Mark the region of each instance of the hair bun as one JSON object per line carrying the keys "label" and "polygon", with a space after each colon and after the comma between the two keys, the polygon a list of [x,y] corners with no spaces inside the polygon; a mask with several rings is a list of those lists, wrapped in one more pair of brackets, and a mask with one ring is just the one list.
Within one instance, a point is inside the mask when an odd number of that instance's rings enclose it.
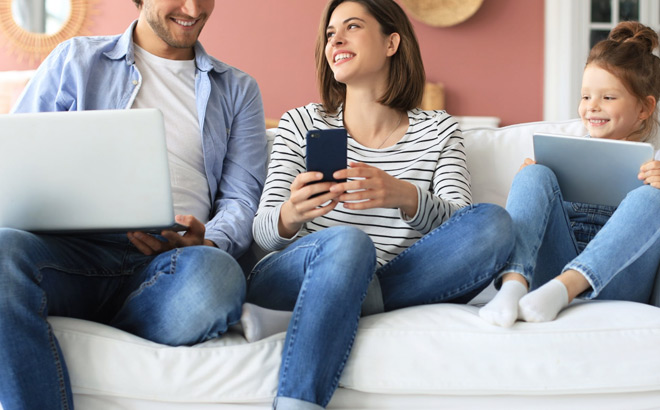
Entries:
{"label": "hair bun", "polygon": [[608,37],[609,40],[620,43],[633,43],[638,45],[643,48],[646,52],[651,53],[657,48],[659,43],[658,34],[652,29],[636,21],[627,21],[618,24],[610,33]]}

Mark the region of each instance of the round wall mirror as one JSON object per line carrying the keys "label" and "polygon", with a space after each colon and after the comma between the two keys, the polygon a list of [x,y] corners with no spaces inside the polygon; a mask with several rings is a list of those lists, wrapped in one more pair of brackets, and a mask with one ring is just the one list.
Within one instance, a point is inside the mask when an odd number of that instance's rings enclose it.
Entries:
{"label": "round wall mirror", "polygon": [[84,34],[91,8],[90,3],[95,0],[0,0],[0,31],[9,41],[9,46],[18,54],[19,60],[28,59],[30,63],[39,62],[49,54],[57,44],[74,36]]}
{"label": "round wall mirror", "polygon": [[12,16],[17,25],[28,32],[52,35],[61,30],[68,19],[71,11],[71,7],[70,0],[12,0]]}

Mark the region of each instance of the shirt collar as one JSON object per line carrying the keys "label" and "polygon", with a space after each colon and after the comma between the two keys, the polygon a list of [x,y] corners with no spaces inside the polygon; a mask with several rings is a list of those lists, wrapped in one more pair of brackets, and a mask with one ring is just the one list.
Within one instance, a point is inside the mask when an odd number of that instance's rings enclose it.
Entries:
{"label": "shirt collar", "polygon": [[[128,66],[135,63],[134,51],[133,34],[137,21],[136,19],[119,38],[114,48],[104,54],[110,59],[115,60],[125,59]],[[198,70],[207,72],[213,70],[219,73],[224,72],[228,70],[228,66],[220,61],[211,58],[207,53],[199,41],[194,44],[195,58],[195,63]]]}

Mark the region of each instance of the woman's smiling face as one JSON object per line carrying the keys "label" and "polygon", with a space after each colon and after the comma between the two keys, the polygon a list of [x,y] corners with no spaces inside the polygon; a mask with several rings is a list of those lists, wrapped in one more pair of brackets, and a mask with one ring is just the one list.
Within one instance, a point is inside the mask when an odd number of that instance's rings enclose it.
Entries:
{"label": "woman's smiling face", "polygon": [[389,73],[389,62],[388,57],[394,54],[390,47],[390,36],[383,34],[380,24],[361,4],[350,1],[339,4],[333,12],[330,18],[326,32],[327,41],[325,51],[326,59],[332,70],[337,81],[346,84],[356,81],[371,81],[385,79]]}

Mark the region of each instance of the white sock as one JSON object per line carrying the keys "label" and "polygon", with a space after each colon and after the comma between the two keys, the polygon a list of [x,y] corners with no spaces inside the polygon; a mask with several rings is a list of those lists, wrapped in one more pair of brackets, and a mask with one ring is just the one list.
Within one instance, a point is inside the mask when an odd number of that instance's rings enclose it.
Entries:
{"label": "white sock", "polygon": [[518,317],[518,302],[527,292],[527,287],[522,283],[516,280],[509,280],[502,283],[499,291],[494,298],[479,310],[479,314],[481,318],[494,325],[505,327],[511,327]]}
{"label": "white sock", "polygon": [[244,303],[240,323],[243,329],[244,335],[248,342],[254,342],[270,336],[287,330],[293,312],[267,309],[250,303]]}
{"label": "white sock", "polygon": [[554,279],[532,292],[524,296],[519,303],[519,311],[521,319],[530,322],[544,322],[554,320],[559,312],[568,304],[568,292],[566,286],[557,279]]}

